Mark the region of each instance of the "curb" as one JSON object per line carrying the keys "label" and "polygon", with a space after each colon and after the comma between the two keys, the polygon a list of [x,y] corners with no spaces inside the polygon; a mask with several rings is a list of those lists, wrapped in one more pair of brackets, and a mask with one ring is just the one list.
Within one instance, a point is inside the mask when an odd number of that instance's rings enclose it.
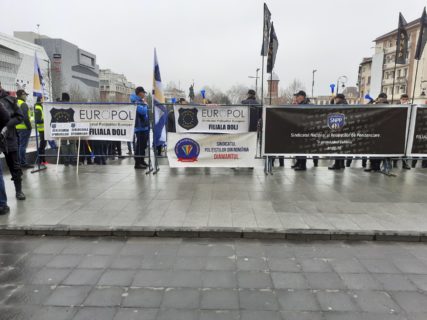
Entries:
{"label": "curb", "polygon": [[158,237],[201,238],[221,238],[228,239],[233,238],[256,239],[271,239],[295,241],[388,241],[411,242],[427,242],[427,232],[400,231],[382,231],[374,230],[370,231],[350,230],[304,229],[286,229],[282,230],[270,229],[213,228],[190,228],[180,227],[174,228],[122,226],[123,227],[69,226],[60,225],[54,226],[7,226],[0,226],[0,236],[53,236],[98,237]]}

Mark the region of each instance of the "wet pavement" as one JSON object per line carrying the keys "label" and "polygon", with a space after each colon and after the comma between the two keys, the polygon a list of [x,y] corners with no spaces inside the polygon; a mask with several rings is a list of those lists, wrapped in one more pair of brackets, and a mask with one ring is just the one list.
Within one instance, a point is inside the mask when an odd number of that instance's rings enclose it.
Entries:
{"label": "wet pavement", "polygon": [[146,175],[144,171],[134,171],[131,159],[109,161],[113,165],[101,166],[82,166],[77,177],[75,167],[60,166],[57,173],[55,165],[49,165],[48,170],[32,174],[27,170],[24,177],[24,189],[28,200],[18,203],[14,198],[13,186],[7,175],[6,180],[11,214],[0,217],[0,228],[19,226],[30,229],[39,226],[70,228],[85,226],[90,229],[95,227],[118,228],[136,227],[165,228],[193,228],[199,230],[214,228],[237,228],[241,230],[284,230],[295,229],[340,231],[347,230],[367,232],[391,230],[397,232],[427,232],[426,208],[427,196],[427,170],[419,168],[408,171],[396,169],[397,177],[388,177],[382,174],[364,172],[358,161],[342,172],[327,171],[328,160],[321,162],[322,167],[310,168],[305,172],[293,172],[288,161],[285,168],[275,168],[274,176],[265,176],[261,166],[254,170],[242,169],[237,170],[216,168],[210,169],[171,169],[162,164],[158,175]]}
{"label": "wet pavement", "polygon": [[344,320],[416,320],[427,319],[427,246],[421,243],[343,242],[288,242],[284,241],[134,238],[0,237],[0,320],[22,319],[55,320],[69,319],[112,320],[142,319],[147,320],[221,320],[331,320],[335,319]]}

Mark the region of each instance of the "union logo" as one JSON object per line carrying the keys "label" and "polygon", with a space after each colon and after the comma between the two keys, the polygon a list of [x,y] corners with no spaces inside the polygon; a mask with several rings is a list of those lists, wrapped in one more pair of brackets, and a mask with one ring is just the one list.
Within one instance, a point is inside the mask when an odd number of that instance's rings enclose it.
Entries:
{"label": "union logo", "polygon": [[341,113],[337,113],[335,114],[329,114],[327,118],[327,122],[328,126],[331,130],[338,130],[344,127],[345,125],[345,115]]}
{"label": "union logo", "polygon": [[195,128],[198,124],[198,120],[197,116],[198,110],[195,108],[181,108],[177,111],[179,112],[178,123],[181,127],[187,130],[189,130]]}
{"label": "union logo", "polygon": [[200,153],[200,145],[194,140],[189,138],[185,138],[178,141],[175,146],[175,153],[178,158],[178,161],[185,162],[196,162]]}

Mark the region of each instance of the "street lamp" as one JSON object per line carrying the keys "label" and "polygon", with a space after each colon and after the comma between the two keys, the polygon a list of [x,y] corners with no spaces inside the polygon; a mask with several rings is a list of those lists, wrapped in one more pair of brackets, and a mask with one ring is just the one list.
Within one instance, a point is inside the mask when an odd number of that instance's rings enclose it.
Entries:
{"label": "street lamp", "polygon": [[258,93],[258,89],[257,91],[258,85],[258,80],[259,78],[258,73],[260,69],[261,68],[257,68],[256,71],[256,76],[248,76],[248,78],[253,79],[255,79],[255,91],[257,95]]}
{"label": "street lamp", "polygon": [[313,69],[312,74],[312,85],[311,96],[314,100],[314,86],[315,80],[314,82],[315,73],[318,71],[315,69]]}
{"label": "street lamp", "polygon": [[338,77],[337,82],[337,86],[336,93],[338,96],[339,90],[339,83],[343,84],[342,85],[342,88],[346,87],[345,86],[345,84],[348,80],[347,76],[343,75],[343,76]]}

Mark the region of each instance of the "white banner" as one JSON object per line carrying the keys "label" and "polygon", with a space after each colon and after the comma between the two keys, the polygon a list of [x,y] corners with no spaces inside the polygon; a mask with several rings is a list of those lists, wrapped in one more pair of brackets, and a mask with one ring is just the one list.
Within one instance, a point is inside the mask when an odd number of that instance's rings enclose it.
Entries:
{"label": "white banner", "polygon": [[45,140],[51,140],[57,138],[71,138],[71,139],[80,137],[84,139],[91,140],[126,141],[133,141],[134,130],[136,111],[136,105],[128,104],[76,103],[44,103],[44,116]]}
{"label": "white banner", "polygon": [[256,145],[257,133],[253,132],[240,134],[190,134],[168,133],[168,146],[167,153],[170,167],[255,167]]}
{"label": "white banner", "polygon": [[176,132],[181,133],[186,133],[190,132],[195,133],[247,133],[249,130],[249,107],[245,106],[202,106],[180,105],[174,105],[174,113],[176,125]]}

